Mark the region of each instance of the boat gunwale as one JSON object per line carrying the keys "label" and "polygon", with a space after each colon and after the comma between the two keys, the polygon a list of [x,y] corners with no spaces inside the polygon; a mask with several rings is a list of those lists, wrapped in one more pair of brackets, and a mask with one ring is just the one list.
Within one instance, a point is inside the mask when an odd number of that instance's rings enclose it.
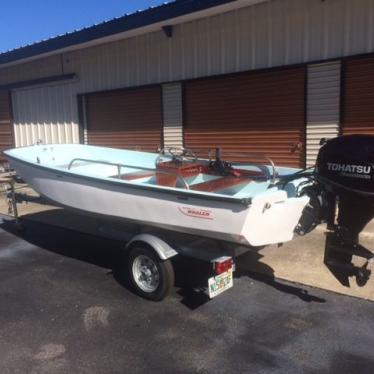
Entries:
{"label": "boat gunwale", "polygon": [[146,190],[159,193],[176,195],[185,200],[191,198],[215,201],[227,202],[239,204],[249,207],[252,202],[252,197],[244,198],[237,198],[229,196],[208,194],[203,194],[190,190],[177,190],[169,188],[167,189],[161,186],[157,186],[136,184],[120,180],[106,178],[102,178],[75,173],[69,170],[64,170],[42,165],[16,157],[8,153],[12,150],[7,150],[2,152],[9,159],[34,167],[38,169],[51,171],[65,175],[93,181],[99,181],[102,183],[110,185],[123,186],[137,190]]}

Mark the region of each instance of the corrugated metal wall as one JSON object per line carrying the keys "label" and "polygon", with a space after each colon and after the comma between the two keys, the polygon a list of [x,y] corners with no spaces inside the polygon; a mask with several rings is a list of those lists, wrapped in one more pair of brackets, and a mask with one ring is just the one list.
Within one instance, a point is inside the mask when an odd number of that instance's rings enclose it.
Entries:
{"label": "corrugated metal wall", "polygon": [[[27,64],[0,69],[0,84],[5,82],[31,79],[44,76],[73,72],[78,74],[79,80],[72,89],[71,93],[81,93],[148,84],[161,83],[186,79],[321,60],[374,51],[374,0],[274,0],[265,3],[175,26],[173,38],[167,38],[162,31],[72,52]],[[70,115],[71,100],[77,100],[63,93],[55,94],[64,102],[57,104],[52,100],[39,100],[34,97],[49,90],[34,89],[15,94],[14,112],[18,145],[27,144],[26,129],[33,124],[35,128],[45,125],[33,115],[29,116],[28,102],[37,101],[39,109],[44,113],[50,113],[53,122],[48,122],[45,131],[40,130],[41,134],[50,132],[49,124],[61,125],[59,121],[61,107],[68,108],[65,115],[67,124],[72,123],[72,133],[76,142],[77,114]]]}
{"label": "corrugated metal wall", "polygon": [[308,70],[307,107],[307,130],[306,163],[308,167],[314,165],[320,146],[319,145],[321,138],[332,138],[339,135],[340,113],[340,95],[341,65],[340,61],[330,63],[311,65],[308,66]]}
{"label": "corrugated metal wall", "polygon": [[370,0],[331,0],[323,2],[319,0],[274,0],[269,2],[211,17],[175,26],[173,38],[167,38],[162,31],[88,49],[65,54],[65,71],[78,72],[81,78],[80,91],[85,92],[113,88],[181,80],[213,75],[286,65],[374,51],[374,2]]}
{"label": "corrugated metal wall", "polygon": [[345,73],[344,80],[345,84],[344,91],[344,98],[343,117],[342,130],[343,134],[350,134],[357,133],[374,135],[374,57],[372,58],[368,58],[349,61],[345,64]]}
{"label": "corrugated metal wall", "polygon": [[57,55],[51,56],[23,64],[19,64],[13,67],[0,67],[0,84],[6,84],[14,82],[19,82],[41,78],[42,77],[59,75],[62,71],[62,61],[61,55]]}
{"label": "corrugated metal wall", "polygon": [[22,146],[31,145],[41,140],[45,143],[79,143],[78,113],[77,106],[76,92],[71,84],[61,84],[29,89],[17,90],[13,91],[12,99],[13,103],[14,117],[15,142],[17,147]]}
{"label": "corrugated metal wall", "polygon": [[166,84],[162,86],[163,106],[163,115],[164,137],[164,147],[183,147],[183,113],[182,90],[182,85],[179,83],[173,83],[171,84]]}

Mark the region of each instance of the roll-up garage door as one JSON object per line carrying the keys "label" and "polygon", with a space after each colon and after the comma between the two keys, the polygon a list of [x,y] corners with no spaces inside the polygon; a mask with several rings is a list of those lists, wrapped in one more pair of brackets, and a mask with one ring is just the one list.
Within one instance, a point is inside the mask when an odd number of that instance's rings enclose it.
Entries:
{"label": "roll-up garage door", "polygon": [[140,88],[124,90],[119,90],[86,95],[87,133],[88,144],[118,148],[133,149],[137,149],[145,151],[157,151],[158,147],[162,146],[162,120],[161,89],[158,85]]}
{"label": "roll-up garage door", "polygon": [[[277,165],[303,166],[305,161],[304,153],[305,133],[305,67],[282,70],[278,70],[248,73],[210,79],[190,81],[185,86],[185,147],[196,150],[219,147],[223,149],[223,155],[228,154],[260,153],[265,154],[272,158]],[[227,159],[246,160],[247,156],[226,157]]]}
{"label": "roll-up garage door", "polygon": [[363,59],[352,60],[345,63],[343,110],[342,130],[343,134],[374,134],[374,58],[367,58]]}
{"label": "roll-up garage door", "polygon": [[6,161],[4,157],[1,152],[13,146],[12,123],[11,98],[11,94],[7,91],[0,91],[0,162]]}

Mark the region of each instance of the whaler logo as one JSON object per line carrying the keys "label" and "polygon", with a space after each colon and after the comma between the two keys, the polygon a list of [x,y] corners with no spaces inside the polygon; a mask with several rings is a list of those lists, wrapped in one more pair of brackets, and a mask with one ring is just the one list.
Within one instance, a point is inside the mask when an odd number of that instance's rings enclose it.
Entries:
{"label": "whaler logo", "polygon": [[328,170],[331,171],[341,172],[340,174],[345,177],[357,178],[366,179],[371,179],[370,175],[372,170],[372,166],[357,165],[347,164],[331,163],[327,163]]}
{"label": "whaler logo", "polygon": [[202,209],[190,207],[178,207],[179,211],[183,214],[190,217],[206,219],[212,220],[213,218],[212,216],[212,212],[209,210]]}

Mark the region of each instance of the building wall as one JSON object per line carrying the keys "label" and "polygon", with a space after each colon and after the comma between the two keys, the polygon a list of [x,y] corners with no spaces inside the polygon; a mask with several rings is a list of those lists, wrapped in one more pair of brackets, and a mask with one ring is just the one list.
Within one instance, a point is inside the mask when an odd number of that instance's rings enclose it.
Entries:
{"label": "building wall", "polygon": [[332,138],[339,135],[340,121],[340,114],[341,110],[340,106],[341,78],[341,65],[340,61],[332,61],[327,63],[308,65],[307,93],[307,110],[306,139],[306,166],[310,167],[314,165],[319,151],[321,138]]}
{"label": "building wall", "polygon": [[37,88],[17,90],[13,92],[12,96],[14,117],[14,127],[15,143],[16,147],[34,144],[40,140],[46,143],[79,143],[79,133],[76,92],[74,88],[71,84],[62,84],[58,85],[51,85]]}
{"label": "building wall", "polygon": [[182,89],[182,85],[179,83],[170,83],[162,86],[163,115],[163,123],[164,127],[163,131],[164,143],[164,148],[171,147],[183,147],[183,110]]}
{"label": "building wall", "polygon": [[37,60],[8,67],[0,67],[0,85],[6,84],[14,82],[25,81],[39,78],[47,76],[52,76],[61,74],[62,70],[62,62],[61,55],[55,55]]}
{"label": "building wall", "polygon": [[38,136],[50,133],[50,138],[62,142],[68,139],[78,142],[78,114],[76,95],[82,93],[149,84],[185,80],[199,77],[323,60],[374,51],[374,0],[274,0],[268,2],[175,26],[173,38],[168,38],[160,31],[112,43],[71,52],[26,64],[0,69],[0,84],[71,72],[78,73],[78,80],[70,83],[14,91],[14,116],[17,145],[23,145],[35,142]]}

